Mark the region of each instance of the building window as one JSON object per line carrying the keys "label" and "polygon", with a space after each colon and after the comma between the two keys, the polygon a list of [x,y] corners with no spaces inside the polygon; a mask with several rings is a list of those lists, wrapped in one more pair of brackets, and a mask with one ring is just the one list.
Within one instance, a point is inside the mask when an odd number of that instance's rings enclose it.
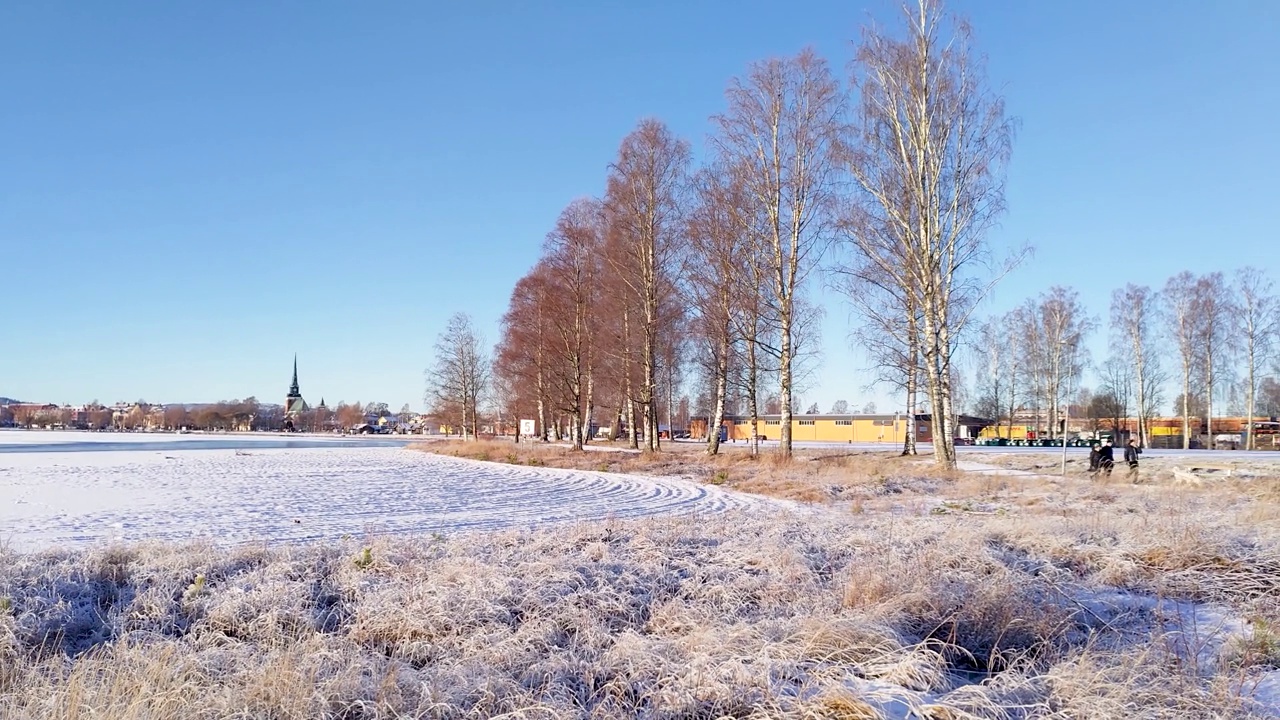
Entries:
{"label": "building window", "polygon": [[767,425],[779,425],[781,421],[777,420],[766,420],[765,423]]}
{"label": "building window", "polygon": [[836,420],[835,423],[838,426],[852,426],[852,420]]}
{"label": "building window", "polygon": [[813,420],[800,420],[799,423],[800,426],[813,426],[816,422]]}

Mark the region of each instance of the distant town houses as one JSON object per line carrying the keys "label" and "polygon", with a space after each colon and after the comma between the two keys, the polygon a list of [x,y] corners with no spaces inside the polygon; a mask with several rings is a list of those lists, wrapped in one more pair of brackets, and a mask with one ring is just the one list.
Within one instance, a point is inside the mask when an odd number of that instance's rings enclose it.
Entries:
{"label": "distant town houses", "polygon": [[0,427],[36,429],[138,432],[300,432],[323,433],[422,433],[428,430],[428,419],[405,406],[399,413],[392,413],[386,403],[342,403],[330,408],[323,398],[313,407],[301,395],[295,356],[292,381],[282,404],[261,403],[255,397],[204,404],[179,403],[157,404],[142,400],[105,405],[96,401],[79,406],[24,402],[0,397]]}
{"label": "distant town houses", "polygon": [[0,405],[0,427],[53,430],[80,430],[134,432],[291,432],[350,433],[423,433],[427,427],[426,419],[417,413],[385,414],[364,411],[370,406],[340,404],[332,409],[322,405],[289,414],[283,405],[262,403],[252,398],[203,404],[116,403],[112,405],[88,404],[79,406],[35,403],[13,403]]}

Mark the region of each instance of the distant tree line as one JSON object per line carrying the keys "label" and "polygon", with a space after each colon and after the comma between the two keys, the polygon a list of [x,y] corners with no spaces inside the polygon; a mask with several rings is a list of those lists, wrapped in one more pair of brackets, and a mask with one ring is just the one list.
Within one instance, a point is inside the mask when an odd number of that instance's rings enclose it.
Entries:
{"label": "distant tree line", "polygon": [[[1055,287],[1005,314],[984,321],[976,345],[978,399],[975,410],[986,417],[1012,419],[1017,412],[1030,409],[1038,420],[1043,417],[1051,437],[1058,433],[1060,415],[1065,405],[1079,405],[1090,418],[1111,419],[1117,427],[1122,419],[1135,417],[1141,443],[1150,445],[1152,420],[1166,411],[1181,419],[1183,448],[1191,446],[1193,419],[1198,419],[1209,448],[1215,446],[1214,418],[1227,414],[1256,418],[1280,416],[1280,371],[1277,338],[1280,328],[1280,300],[1273,280],[1262,270],[1245,266],[1229,278],[1220,272],[1176,274],[1159,289],[1131,284],[1114,291],[1109,301],[1108,357],[1094,362],[1084,342],[1102,326],[1073,288]],[[1098,386],[1091,390],[1080,386],[1084,372],[1091,367]],[[1257,441],[1250,424],[1245,430],[1245,448],[1254,448]]]}

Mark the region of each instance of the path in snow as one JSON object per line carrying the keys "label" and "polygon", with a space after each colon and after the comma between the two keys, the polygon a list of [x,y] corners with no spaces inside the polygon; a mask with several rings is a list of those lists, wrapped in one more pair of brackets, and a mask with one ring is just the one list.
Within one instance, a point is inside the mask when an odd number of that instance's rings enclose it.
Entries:
{"label": "path in snow", "polygon": [[338,538],[345,534],[420,533],[491,529],[558,522],[671,514],[716,513],[745,508],[780,508],[784,503],[683,480],[474,462],[408,450],[383,448],[336,448],[328,449],[230,451],[34,453],[0,454],[0,542],[19,550],[116,540],[208,538],[223,543]]}

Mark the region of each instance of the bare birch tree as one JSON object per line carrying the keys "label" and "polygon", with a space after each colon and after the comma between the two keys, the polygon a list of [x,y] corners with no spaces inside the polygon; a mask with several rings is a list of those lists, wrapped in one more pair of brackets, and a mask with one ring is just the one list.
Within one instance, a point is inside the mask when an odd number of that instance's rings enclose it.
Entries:
{"label": "bare birch tree", "polygon": [[1048,404],[1048,430],[1051,438],[1056,438],[1061,406],[1067,400],[1073,384],[1078,382],[1088,358],[1083,342],[1096,326],[1096,320],[1090,316],[1074,288],[1055,286],[1039,298],[1037,315],[1042,325],[1043,355],[1046,367],[1046,400]]}
{"label": "bare birch tree", "polygon": [[1043,323],[1040,318],[1040,308],[1035,299],[1029,299],[1014,311],[1014,320],[1017,331],[1017,341],[1016,345],[1019,364],[1024,368],[1027,380],[1023,395],[1033,413],[1033,424],[1038,433],[1044,425],[1044,417],[1043,412],[1048,394],[1046,348]]}
{"label": "bare birch tree", "polygon": [[865,30],[855,62],[853,84],[861,98],[848,164],[863,210],[903,243],[903,264],[895,273],[901,288],[912,294],[920,319],[921,352],[933,421],[934,454],[938,464],[955,466],[954,431],[953,362],[960,335],[977,300],[989,285],[973,281],[987,256],[986,233],[1005,208],[1003,175],[1012,144],[1014,123],[1005,116],[1003,100],[986,89],[983,64],[970,46],[971,32],[966,22],[944,28],[942,4],[936,0],[920,0],[915,7],[904,8],[908,37],[899,41],[873,29]]}
{"label": "bare birch tree", "polygon": [[888,384],[904,392],[907,421],[904,435],[903,456],[917,454],[915,420],[917,413],[921,369],[920,350],[920,319],[917,297],[906,276],[905,269],[910,261],[906,251],[909,246],[898,225],[884,222],[878,213],[868,212],[866,204],[854,202],[840,211],[839,226],[846,251],[833,267],[834,287],[846,296],[860,320],[853,332],[854,343],[863,349],[877,371],[876,381]]}
{"label": "bare birch tree", "polygon": [[[656,380],[657,397],[661,416],[665,416],[669,439],[674,439],[677,428],[676,420],[678,395],[687,371],[686,361],[690,350],[690,319],[685,304],[686,299],[675,292],[665,294],[660,303],[659,317],[663,318],[664,331],[658,337]],[[681,277],[680,284],[685,286]]]}
{"label": "bare birch tree", "polygon": [[479,399],[488,385],[490,374],[489,360],[483,349],[482,338],[475,329],[469,316],[463,313],[456,313],[451,317],[445,330],[439,337],[435,346],[435,362],[427,372],[428,386],[427,403],[429,407],[450,408],[457,412],[464,441],[476,438]]}
{"label": "bare birch tree", "polygon": [[1196,278],[1191,272],[1183,271],[1168,280],[1162,293],[1164,316],[1180,359],[1182,387],[1180,402],[1181,408],[1183,449],[1190,449],[1190,420],[1192,397],[1192,382],[1200,354],[1198,343],[1202,336],[1197,326]]}
{"label": "bare birch tree", "polygon": [[507,311],[502,318],[501,339],[495,351],[495,372],[515,394],[515,404],[524,411],[532,412],[537,421],[538,437],[545,441],[549,431],[548,382],[549,334],[546,313],[550,290],[547,280],[546,263],[540,262],[524,277],[519,280],[513,290]]}
{"label": "bare birch tree", "polygon": [[1111,329],[1113,350],[1119,355],[1123,351],[1132,363],[1134,378],[1133,386],[1138,410],[1138,431],[1141,447],[1150,446],[1150,432],[1145,411],[1153,405],[1148,397],[1150,385],[1149,376],[1158,364],[1155,328],[1159,311],[1159,297],[1150,287],[1128,284],[1123,288],[1115,290],[1112,295],[1110,310]]}
{"label": "bare birch tree", "polygon": [[547,278],[554,291],[547,297],[548,316],[554,350],[548,372],[557,390],[558,409],[571,421],[568,431],[573,448],[582,450],[591,420],[593,344],[597,326],[596,299],[601,274],[599,265],[604,231],[604,219],[600,202],[594,199],[581,199],[573,202],[562,212],[555,229],[547,236],[544,253]]}
{"label": "bare birch tree", "polygon": [[738,347],[737,354],[744,360],[740,371],[731,375],[733,383],[745,403],[750,435],[748,440],[751,454],[758,455],[761,434],[760,417],[762,410],[762,383],[766,377],[776,372],[776,367],[770,364],[771,358],[761,348],[770,345],[775,329],[770,323],[772,305],[767,287],[768,273],[763,251],[763,244],[750,239],[740,259],[743,277],[739,284],[735,300],[741,307],[735,318],[736,328],[734,332]]}
{"label": "bare birch tree", "polygon": [[695,201],[689,224],[690,253],[687,274],[691,297],[698,312],[693,325],[702,351],[697,355],[704,359],[704,372],[710,377],[712,386],[711,410],[708,420],[707,453],[718,454],[720,442],[719,428],[723,425],[729,389],[731,357],[739,339],[737,333],[740,324],[739,291],[748,281],[739,265],[748,245],[747,235],[750,224],[746,219],[745,203],[738,184],[733,180],[730,169],[714,166],[700,172],[694,181]]}
{"label": "bare birch tree", "polygon": [[793,406],[797,300],[820,257],[826,237],[825,224],[831,205],[835,167],[834,153],[840,138],[843,99],[825,61],[809,49],[792,58],[774,59],[754,64],[745,78],[733,79],[726,93],[729,108],[715,119],[719,130],[711,141],[724,163],[740,168],[743,189],[764,217],[760,235],[768,265],[771,306],[777,317],[779,371],[780,433],[779,454],[790,456]]}
{"label": "bare birch tree", "polygon": [[1213,429],[1214,396],[1224,364],[1234,349],[1234,340],[1230,334],[1232,305],[1222,272],[1213,272],[1200,277],[1195,284],[1196,329],[1200,337],[1196,343],[1202,355],[1201,359],[1206,405],[1205,429],[1208,448],[1213,450],[1216,446]]}
{"label": "bare birch tree", "polygon": [[634,291],[633,251],[627,247],[629,241],[622,224],[606,202],[605,276],[602,287],[609,313],[608,333],[610,337],[604,352],[610,363],[616,368],[617,416],[614,420],[616,433],[624,428],[631,449],[639,449],[639,434],[637,430],[637,388],[642,384],[636,371],[639,364],[635,340],[635,308],[638,304]]}
{"label": "bare birch tree", "polygon": [[[1129,415],[1130,404],[1134,394],[1136,382],[1136,373],[1132,362],[1128,357],[1127,347],[1107,358],[1097,370],[1097,375],[1100,382],[1098,389],[1098,396],[1107,399],[1104,405],[1108,411],[1107,418],[1111,420],[1112,429],[1118,433],[1123,430],[1122,423]],[[1141,423],[1141,413],[1139,412],[1139,423]]]}
{"label": "bare birch tree", "polygon": [[658,450],[657,384],[659,335],[666,329],[660,312],[662,300],[674,292],[678,257],[678,241],[683,231],[681,213],[690,156],[689,143],[676,138],[661,121],[648,119],[622,141],[617,158],[611,166],[606,200],[615,230],[620,235],[616,253],[608,255],[618,264],[615,269],[635,305],[635,319],[639,330],[641,378],[638,396],[644,415],[646,448]]}
{"label": "bare birch tree", "polygon": [[1245,449],[1250,450],[1256,449],[1254,422],[1257,407],[1258,377],[1259,369],[1272,358],[1276,345],[1276,336],[1280,331],[1280,311],[1273,281],[1262,271],[1253,267],[1245,267],[1236,272],[1233,294],[1237,300],[1238,310],[1235,314],[1234,332],[1239,339],[1245,364],[1245,413],[1247,420]]}
{"label": "bare birch tree", "polygon": [[999,437],[1004,412],[1008,408],[1008,421],[1006,437],[1010,437],[1015,403],[1016,381],[1020,373],[1016,359],[1016,347],[1012,341],[1017,334],[1009,315],[991,318],[980,325],[976,334],[975,358],[978,371],[978,381],[975,389],[984,399],[983,406],[994,409],[993,419],[996,423],[996,433]]}

